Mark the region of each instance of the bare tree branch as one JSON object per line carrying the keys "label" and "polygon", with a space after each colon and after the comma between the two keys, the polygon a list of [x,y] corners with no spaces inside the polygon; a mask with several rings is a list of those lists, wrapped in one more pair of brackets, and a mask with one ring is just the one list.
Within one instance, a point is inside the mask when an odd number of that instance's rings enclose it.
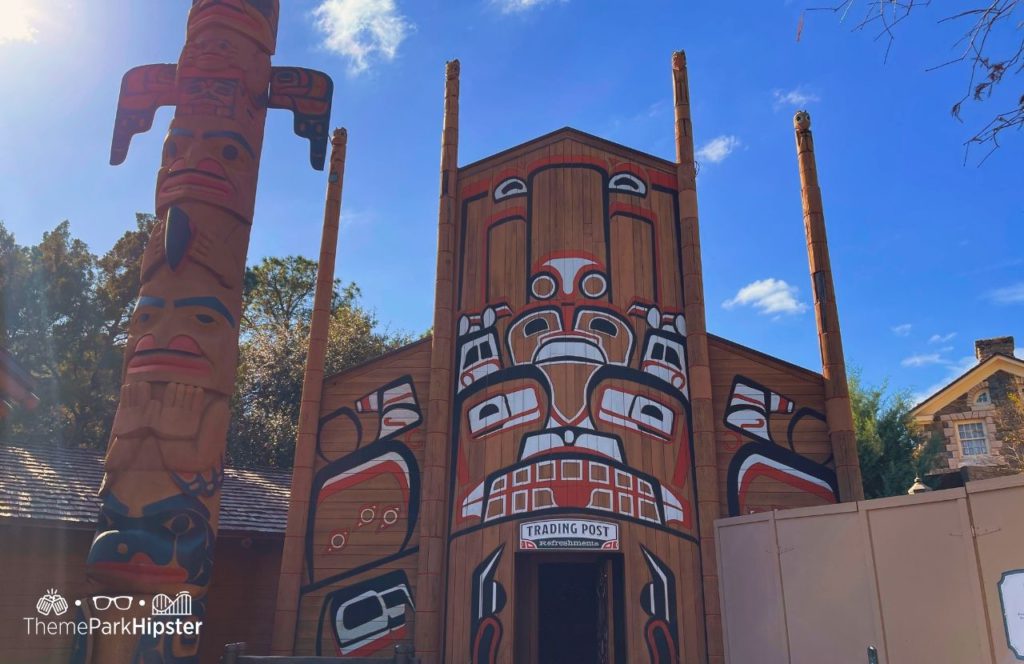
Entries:
{"label": "bare tree branch", "polygon": [[[990,0],[985,4],[951,14],[940,19],[937,23],[968,22],[964,34],[951,46],[961,50],[958,56],[926,70],[931,71],[954,65],[965,65],[968,69],[966,90],[961,98],[951,106],[951,116],[962,122],[963,103],[968,101],[986,102],[1008,77],[1012,78],[1024,72],[1024,20],[1013,23],[1014,13],[1024,5],[1024,0]],[[874,40],[886,39],[885,59],[886,63],[897,36],[897,26],[922,7],[930,5],[930,0],[842,0],[832,7],[811,7],[809,11],[829,11],[841,15],[840,22],[844,22],[851,9],[860,4],[864,9],[863,17],[851,29],[857,31],[877,28]],[[1024,128],[1024,95],[1021,95],[1012,109],[998,114],[965,142],[965,164],[971,148],[981,146],[989,148],[979,165],[1000,146],[999,138],[1004,131]],[[1008,41],[1015,46],[997,48],[994,54],[992,43],[997,30],[1002,31],[1016,30],[1020,37]]]}

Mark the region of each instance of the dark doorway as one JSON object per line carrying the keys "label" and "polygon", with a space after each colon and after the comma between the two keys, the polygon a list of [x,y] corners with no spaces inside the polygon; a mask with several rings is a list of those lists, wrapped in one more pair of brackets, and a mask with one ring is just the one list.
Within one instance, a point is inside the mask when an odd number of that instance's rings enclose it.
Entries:
{"label": "dark doorway", "polygon": [[520,553],[516,555],[516,572],[514,662],[546,664],[626,664],[626,652],[624,614],[621,604],[624,593],[623,561],[620,554],[576,554],[556,552]]}
{"label": "dark doorway", "polygon": [[570,662],[589,664],[599,662],[599,642],[608,638],[599,632],[598,589],[600,570],[595,563],[543,563],[538,565],[538,664],[562,664]]}

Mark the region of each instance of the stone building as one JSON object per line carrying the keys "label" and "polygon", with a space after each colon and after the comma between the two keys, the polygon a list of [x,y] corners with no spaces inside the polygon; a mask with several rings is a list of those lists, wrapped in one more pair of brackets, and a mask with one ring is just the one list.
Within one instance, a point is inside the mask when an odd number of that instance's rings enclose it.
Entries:
{"label": "stone building", "polygon": [[1006,336],[975,341],[976,365],[920,403],[910,414],[918,425],[942,433],[946,443],[946,461],[949,469],[954,470],[964,467],[1005,466],[1003,443],[1005,436],[999,416],[999,408],[1006,403],[1009,395],[1024,396],[1024,361],[1014,356],[1014,337]]}

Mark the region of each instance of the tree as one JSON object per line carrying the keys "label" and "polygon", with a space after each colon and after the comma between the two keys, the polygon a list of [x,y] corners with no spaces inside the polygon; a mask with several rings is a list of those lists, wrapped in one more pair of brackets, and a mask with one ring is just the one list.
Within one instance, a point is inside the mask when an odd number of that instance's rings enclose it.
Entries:
{"label": "tree", "polygon": [[[316,262],[297,256],[267,258],[246,272],[246,313],[243,321],[238,375],[228,442],[228,459],[235,466],[270,466],[287,468],[292,465],[317,268]],[[379,330],[376,316],[359,305],[360,291],[354,283],[343,287],[336,281],[334,290],[324,374],[329,375],[373,358],[387,351],[409,343],[413,339],[410,335]]]}
{"label": "tree", "polygon": [[1019,393],[1008,392],[1005,397],[997,406],[995,421],[999,438],[1002,444],[999,452],[1010,467],[1019,473],[1024,473],[1024,400]]}
{"label": "tree", "polygon": [[869,387],[863,385],[859,373],[854,370],[848,380],[865,498],[874,498],[906,494],[916,477],[923,477],[937,464],[943,449],[943,441],[940,434],[924,432],[915,427],[909,416],[913,404],[907,390],[886,396],[887,386]]}
{"label": "tree", "polygon": [[[966,85],[964,91],[950,109],[952,116],[960,121],[965,101],[986,102],[994,97],[998,100],[1002,84],[1024,72],[1024,19],[1016,12],[1024,6],[1024,0],[986,0],[950,13],[946,9],[939,19],[939,23],[955,23],[964,27],[963,35],[951,46],[957,54],[952,59],[937,63],[933,69],[956,65],[965,70]],[[876,38],[886,42],[886,60],[896,40],[900,25],[912,17],[925,13],[931,4],[930,0],[840,0],[836,5],[829,7],[815,7],[811,10],[830,10],[845,19],[852,11],[855,18],[854,30],[874,31]],[[1024,128],[1024,91],[1018,82],[1017,91],[1007,94],[1006,108],[996,113],[992,119],[965,142],[968,149],[972,146],[987,147],[989,153],[999,147],[1000,136],[1007,130]],[[801,16],[800,31],[804,27]]]}
{"label": "tree", "polygon": [[[39,407],[31,412],[18,410],[0,423],[0,440],[17,443],[105,449],[119,396],[128,323],[138,293],[142,255],[156,221],[152,215],[137,214],[136,228],[125,233],[103,257],[94,256],[83,242],[73,237],[67,220],[45,235],[38,246],[21,246],[0,221],[0,340],[38,380]],[[267,258],[246,271],[238,376],[228,448],[229,460],[237,465],[291,466],[317,270],[316,262],[296,255],[282,258]],[[378,329],[377,317],[359,305],[360,290],[354,283],[343,286],[335,280],[325,369],[329,375],[411,341],[411,336]]]}
{"label": "tree", "polygon": [[45,234],[38,246],[20,246],[0,222],[0,340],[38,380],[39,408],[32,412],[17,412],[3,424],[4,439],[29,444],[55,444],[104,449],[117,402],[127,323],[138,290],[140,257],[156,218],[139,213],[136,219],[137,229],[124,234],[101,259],[92,254],[85,243],[73,237],[67,220]]}

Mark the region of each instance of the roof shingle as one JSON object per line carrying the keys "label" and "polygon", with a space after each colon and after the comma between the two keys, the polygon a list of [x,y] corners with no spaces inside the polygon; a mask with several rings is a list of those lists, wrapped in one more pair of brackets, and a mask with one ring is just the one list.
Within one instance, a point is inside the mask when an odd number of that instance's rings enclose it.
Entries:
{"label": "roof shingle", "polygon": [[[33,519],[94,525],[101,503],[97,494],[103,475],[103,454],[93,450],[17,446],[0,444],[0,523],[10,519]],[[227,467],[222,491],[219,525],[221,531],[245,531],[280,534],[285,530],[290,490],[290,472],[270,469],[238,469]]]}

